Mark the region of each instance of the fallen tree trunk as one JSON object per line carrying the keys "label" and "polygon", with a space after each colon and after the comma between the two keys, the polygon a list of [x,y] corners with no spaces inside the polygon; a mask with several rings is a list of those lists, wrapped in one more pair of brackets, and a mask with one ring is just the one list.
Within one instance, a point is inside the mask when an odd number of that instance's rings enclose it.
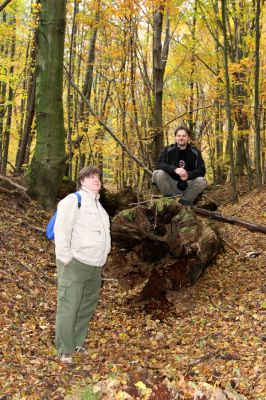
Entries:
{"label": "fallen tree trunk", "polygon": [[208,223],[197,218],[193,210],[180,205],[178,199],[164,199],[155,200],[151,206],[139,205],[131,209],[122,211],[113,218],[112,227],[112,234],[113,248],[104,271],[106,276],[118,279],[119,285],[126,289],[130,289],[147,281],[139,296],[138,300],[144,300],[148,298],[162,298],[167,290],[177,290],[184,285],[191,285],[198,279],[206,265],[217,256],[220,248],[220,241],[218,235]]}
{"label": "fallen tree trunk", "polygon": [[196,207],[193,207],[193,211],[197,214],[206,217],[219,221],[235,225],[241,226],[253,232],[260,232],[266,234],[266,226],[261,225],[259,224],[255,224],[245,221],[239,219],[234,217],[228,216],[224,216],[221,214],[217,212],[210,211]]}

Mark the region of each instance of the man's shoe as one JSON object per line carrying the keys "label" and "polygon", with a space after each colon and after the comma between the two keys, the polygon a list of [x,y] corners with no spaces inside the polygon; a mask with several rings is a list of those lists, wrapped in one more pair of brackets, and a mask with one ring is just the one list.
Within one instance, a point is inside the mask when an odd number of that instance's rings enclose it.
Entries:
{"label": "man's shoe", "polygon": [[62,363],[71,365],[73,362],[73,361],[72,357],[70,353],[62,353],[60,356],[59,362],[60,361]]}
{"label": "man's shoe", "polygon": [[192,201],[186,200],[185,200],[181,198],[179,201],[180,204],[188,206],[192,206],[193,205]]}
{"label": "man's shoe", "polygon": [[88,354],[86,349],[84,347],[80,346],[79,346],[75,348],[75,352],[78,353],[84,354],[84,355]]}

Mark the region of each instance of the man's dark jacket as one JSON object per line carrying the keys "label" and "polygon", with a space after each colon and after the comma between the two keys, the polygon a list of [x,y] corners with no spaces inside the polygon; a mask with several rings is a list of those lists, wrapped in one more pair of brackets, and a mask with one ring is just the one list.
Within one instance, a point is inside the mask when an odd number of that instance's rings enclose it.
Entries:
{"label": "man's dark jacket", "polygon": [[[184,169],[188,172],[188,180],[194,179],[197,177],[203,177],[206,171],[204,161],[202,157],[201,153],[195,146],[188,144],[185,150],[180,150],[176,144],[174,144],[165,147],[160,154],[157,162],[156,169],[160,169],[166,172],[175,180],[179,180],[180,176],[175,173],[175,169],[179,167],[179,162],[181,158],[185,160],[186,165]],[[183,155],[180,157],[181,153]]]}

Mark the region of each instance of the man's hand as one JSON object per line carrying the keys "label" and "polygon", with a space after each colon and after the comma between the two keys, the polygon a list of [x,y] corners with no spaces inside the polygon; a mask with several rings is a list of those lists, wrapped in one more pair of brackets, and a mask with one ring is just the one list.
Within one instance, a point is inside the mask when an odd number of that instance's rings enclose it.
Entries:
{"label": "man's hand", "polygon": [[176,168],[175,171],[176,174],[180,176],[180,179],[184,181],[188,179],[188,175],[187,171],[183,168]]}

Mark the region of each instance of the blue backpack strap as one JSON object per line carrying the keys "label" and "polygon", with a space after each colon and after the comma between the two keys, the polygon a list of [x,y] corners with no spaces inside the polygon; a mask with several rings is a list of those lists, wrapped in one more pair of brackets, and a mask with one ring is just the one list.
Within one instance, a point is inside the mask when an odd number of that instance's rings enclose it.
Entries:
{"label": "blue backpack strap", "polygon": [[[46,230],[46,236],[48,240],[54,240],[54,227],[56,219],[57,213],[57,211],[56,211],[49,221]],[[75,192],[76,198],[77,196],[78,204],[78,208],[80,208],[81,204],[81,196],[79,192]]]}
{"label": "blue backpack strap", "polygon": [[77,196],[78,204],[78,208],[80,208],[81,204],[81,194],[79,192],[75,192],[76,198]]}

